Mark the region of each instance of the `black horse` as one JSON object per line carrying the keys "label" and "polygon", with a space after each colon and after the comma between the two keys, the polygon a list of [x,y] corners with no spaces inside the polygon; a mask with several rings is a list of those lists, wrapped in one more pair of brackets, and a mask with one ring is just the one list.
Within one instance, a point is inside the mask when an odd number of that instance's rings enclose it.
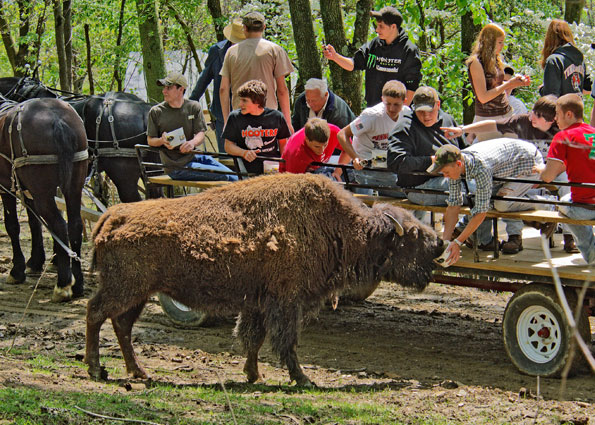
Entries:
{"label": "black horse", "polygon": [[[141,173],[134,148],[134,144],[146,144],[146,134],[148,114],[152,105],[143,101],[133,94],[121,92],[111,92],[96,96],[82,96],[62,97],[71,104],[83,119],[89,144],[91,161],[89,172],[98,174],[104,171],[115,184],[121,202],[136,202],[142,199],[138,189],[138,183]],[[58,97],[57,93],[37,80],[30,78],[7,77],[0,79],[0,92],[14,101],[21,101],[35,97]],[[152,188],[146,196],[151,199],[162,195],[161,190]],[[99,193],[100,187],[94,191],[101,198],[105,198]],[[160,162],[157,154],[152,162]]]}
{"label": "black horse", "polygon": [[[25,202],[45,221],[54,238],[55,263],[58,270],[58,280],[52,297],[52,301],[63,301],[83,295],[84,284],[80,261],[71,258],[66,249],[80,258],[83,225],[80,212],[82,191],[88,166],[88,147],[83,123],[71,106],[59,99],[31,99],[19,104],[4,100],[0,101],[0,179],[5,225],[13,247],[13,265],[7,282],[12,283],[23,283],[26,277],[26,266],[33,271],[41,271],[45,260],[40,222],[29,214],[29,223],[32,235],[32,254],[26,265],[19,241],[20,228],[17,215],[16,195],[31,196]],[[64,220],[55,203],[57,186],[65,197],[68,225]]]}

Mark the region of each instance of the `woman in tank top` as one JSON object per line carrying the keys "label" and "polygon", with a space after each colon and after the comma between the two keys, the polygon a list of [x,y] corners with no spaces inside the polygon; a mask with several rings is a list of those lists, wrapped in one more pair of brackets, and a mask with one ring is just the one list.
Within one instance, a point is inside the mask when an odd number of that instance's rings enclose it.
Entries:
{"label": "woman in tank top", "polygon": [[[530,82],[529,78],[522,76],[516,76],[505,82],[504,77],[504,64],[500,54],[504,45],[505,33],[503,29],[495,24],[487,24],[480,32],[475,42],[472,53],[466,62],[469,71],[469,75],[475,97],[475,117],[473,122],[488,120],[495,120],[509,117],[513,113],[505,91],[511,89],[522,86],[528,86]],[[503,136],[497,133],[484,133],[476,137],[480,141]]]}

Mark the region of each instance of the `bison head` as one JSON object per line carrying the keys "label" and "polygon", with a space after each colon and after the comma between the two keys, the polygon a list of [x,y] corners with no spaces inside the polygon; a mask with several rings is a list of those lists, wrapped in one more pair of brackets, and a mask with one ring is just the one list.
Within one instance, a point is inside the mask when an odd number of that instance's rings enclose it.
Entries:
{"label": "bison head", "polygon": [[434,230],[418,221],[410,212],[395,206],[381,204],[373,207],[377,214],[382,215],[385,239],[383,252],[384,256],[379,265],[377,276],[381,279],[398,283],[404,286],[411,287],[421,290],[425,288],[432,277],[432,272],[435,266],[433,259],[439,256],[443,250],[443,243]]}

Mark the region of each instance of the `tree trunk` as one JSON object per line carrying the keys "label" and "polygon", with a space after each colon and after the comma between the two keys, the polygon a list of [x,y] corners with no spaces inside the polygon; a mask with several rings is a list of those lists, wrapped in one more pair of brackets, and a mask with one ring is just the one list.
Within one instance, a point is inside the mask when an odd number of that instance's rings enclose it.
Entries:
{"label": "tree trunk", "polygon": [[156,85],[156,80],[165,76],[166,72],[162,41],[160,35],[160,29],[158,21],[156,4],[155,0],[137,0],[136,4],[139,21],[139,32],[143,57],[143,67],[147,92],[147,102],[159,102],[163,99],[160,87]]}
{"label": "tree trunk", "polygon": [[207,0],[207,6],[209,10],[213,20],[215,26],[215,30],[217,41],[221,41],[225,39],[223,32],[224,25],[226,20],[223,16],[221,7],[220,0]]}
{"label": "tree trunk", "polygon": [[64,23],[64,19],[62,11],[62,0],[54,0],[54,13],[55,35],[56,48],[58,60],[60,85],[61,90],[67,91],[71,91],[71,82],[68,71],[66,57]]}
{"label": "tree trunk", "polygon": [[72,0],[63,0],[63,30],[66,71],[68,86],[67,91],[73,91],[73,62],[72,39]]}
{"label": "tree trunk", "polygon": [[[471,11],[467,11],[464,15],[461,16],[461,49],[464,54],[470,55],[475,38],[480,29],[479,26],[475,25],[473,21],[473,16]],[[472,122],[475,114],[474,106],[474,102],[469,103],[466,99],[474,97],[469,87],[469,85],[465,84],[462,90],[463,118],[463,123],[468,124]]]}
{"label": "tree trunk", "polygon": [[38,19],[35,33],[36,37],[31,42],[30,37],[29,30],[33,22],[33,2],[17,1],[19,12],[19,32],[16,38],[16,43],[13,38],[5,12],[4,1],[0,0],[0,33],[14,76],[24,76],[27,72],[27,65],[33,65],[36,57],[38,57],[41,40],[45,25],[46,8],[51,0],[45,0],[43,9]]}
{"label": "tree trunk", "polygon": [[84,29],[86,45],[87,58],[86,59],[87,67],[87,71],[89,83],[89,90],[91,95],[95,95],[94,88],[94,82],[92,70],[91,52],[91,48],[89,30],[89,24],[85,24]]}
{"label": "tree trunk", "polygon": [[115,48],[116,52],[116,56],[115,60],[113,78],[110,87],[111,91],[115,80],[118,92],[123,90],[123,77],[121,73],[120,64],[121,57],[122,53],[121,47],[122,41],[122,37],[124,21],[124,15],[126,0],[121,0],[121,4],[119,16],[118,27],[118,31]]}
{"label": "tree trunk", "polygon": [[573,23],[580,24],[582,12],[585,6],[585,0],[565,0],[565,7],[564,20],[569,23]]}
{"label": "tree trunk", "polygon": [[[341,0],[320,0],[320,6],[326,43],[333,45],[339,54],[350,57],[356,49],[350,47],[345,36],[342,13]],[[353,112],[358,116],[361,111],[361,76],[359,72],[353,72],[344,70],[333,62],[329,62],[332,82],[332,89],[349,104]],[[354,43],[360,43],[362,38],[367,38],[367,27],[369,24],[369,13],[371,6],[371,0],[359,0],[356,6],[357,13],[354,34]],[[359,39],[355,39],[356,34]]]}
{"label": "tree trunk", "polygon": [[309,78],[322,78],[322,70],[320,60],[320,49],[317,43],[312,22],[312,14],[309,0],[289,0],[290,13],[294,37],[298,59],[298,69],[300,82],[298,86],[303,85]]}

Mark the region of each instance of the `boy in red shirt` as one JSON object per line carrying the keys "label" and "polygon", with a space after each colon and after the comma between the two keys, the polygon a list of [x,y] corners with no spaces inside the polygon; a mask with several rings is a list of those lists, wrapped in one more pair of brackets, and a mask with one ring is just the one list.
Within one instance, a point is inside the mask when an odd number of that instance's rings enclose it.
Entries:
{"label": "boy in red shirt", "polygon": [[[279,168],[279,172],[302,173],[311,172],[325,174],[330,176],[339,181],[341,180],[342,169],[338,167],[322,167],[310,164],[314,162],[328,162],[337,146],[341,150],[337,137],[340,128],[332,124],[328,124],[326,120],[319,118],[311,118],[306,123],[304,127],[289,138],[282,155],[286,163],[280,163]],[[342,151],[339,160],[339,164],[346,164],[350,162],[350,157]]]}
{"label": "boy in red shirt", "polygon": [[[557,133],[552,142],[547,157],[547,163],[541,170],[541,178],[548,183],[565,170],[568,175],[568,180],[573,183],[595,183],[595,128],[583,123],[583,100],[576,94],[567,94],[558,99],[556,105],[556,121],[561,131]],[[561,200],[578,204],[570,206],[559,206],[559,211],[568,217],[579,220],[595,220],[595,209],[581,207],[580,204],[595,205],[595,188],[573,187],[570,194]],[[575,237],[579,250],[588,264],[595,264],[595,236],[593,232],[593,226],[589,226],[569,224],[568,226]]]}

